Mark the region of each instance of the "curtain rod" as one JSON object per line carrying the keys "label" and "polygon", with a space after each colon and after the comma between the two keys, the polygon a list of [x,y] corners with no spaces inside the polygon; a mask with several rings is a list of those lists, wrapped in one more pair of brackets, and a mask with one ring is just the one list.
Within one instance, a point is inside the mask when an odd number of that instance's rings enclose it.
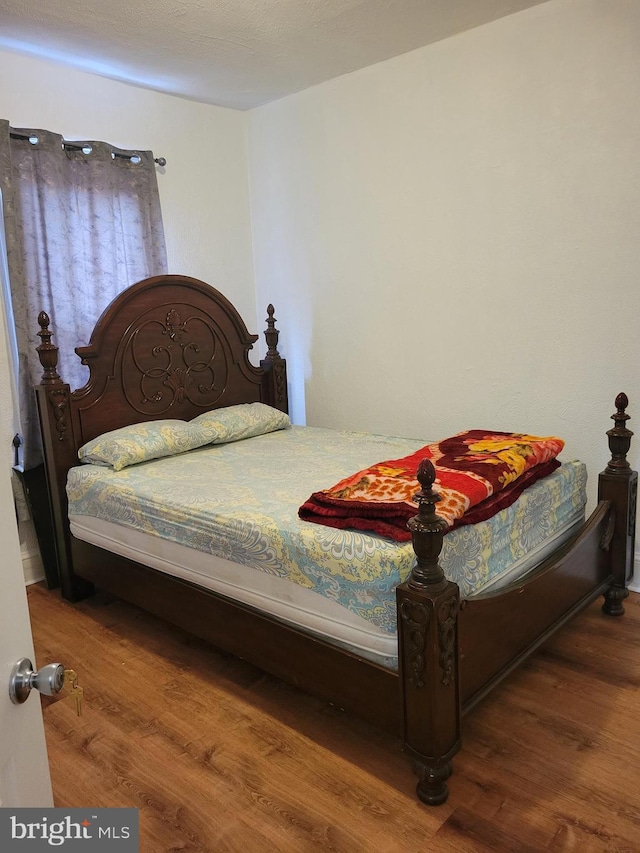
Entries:
{"label": "curtain rod", "polygon": [[[91,141],[73,142],[62,139],[62,146],[64,150],[83,151],[87,154],[91,153],[93,143]],[[112,148],[111,153],[113,158],[127,159],[133,162],[133,158],[141,156],[135,151],[127,153],[119,149]],[[13,130],[10,133],[10,137],[16,139],[30,140],[35,139],[37,144],[38,139],[37,132],[27,133],[23,133]],[[166,166],[166,158],[162,157],[158,157],[153,160],[158,166],[162,167]]]}

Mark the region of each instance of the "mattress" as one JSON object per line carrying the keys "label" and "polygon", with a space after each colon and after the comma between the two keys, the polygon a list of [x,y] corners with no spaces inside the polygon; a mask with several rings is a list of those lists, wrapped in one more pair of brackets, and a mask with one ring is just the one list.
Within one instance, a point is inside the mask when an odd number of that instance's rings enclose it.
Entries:
{"label": "mattress", "polygon": [[[137,465],[117,472],[93,464],[71,469],[67,488],[72,535],[246,603],[388,667],[397,666],[395,586],[406,579],[415,560],[411,543],[396,543],[370,534],[332,529],[299,520],[296,510],[311,492],[334,483],[348,472],[419,449],[425,441],[314,428],[296,428]],[[485,522],[452,530],[445,538],[441,562],[446,574],[459,584],[463,598],[503,585],[522,576],[575,531],[584,518],[586,471],[582,463],[570,462],[526,490],[516,503]]]}

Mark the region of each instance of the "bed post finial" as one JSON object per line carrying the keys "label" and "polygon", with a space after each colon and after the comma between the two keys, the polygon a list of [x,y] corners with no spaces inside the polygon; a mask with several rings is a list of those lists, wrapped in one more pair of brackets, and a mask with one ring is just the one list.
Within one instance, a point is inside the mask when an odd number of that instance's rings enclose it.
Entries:
{"label": "bed post finial", "polygon": [[607,466],[607,471],[613,471],[630,468],[630,464],[626,457],[630,447],[631,439],[634,433],[624,426],[630,417],[625,411],[629,403],[627,395],[622,392],[615,398],[615,404],[617,411],[611,417],[614,421],[615,426],[607,432],[609,447],[612,457]]}
{"label": "bed post finial", "polygon": [[286,365],[286,360],[282,358],[278,350],[279,331],[275,326],[275,308],[270,303],[267,307],[267,328],[264,332],[268,350],[265,358],[261,360],[260,365],[264,373],[263,384],[262,401],[288,414],[288,395]]}
{"label": "bed post finial", "polygon": [[52,333],[49,328],[50,320],[49,316],[45,311],[41,311],[38,316],[38,323],[41,329],[37,334],[41,340],[41,344],[36,347],[40,362],[43,368],[43,372],[41,380],[41,384],[45,385],[58,384],[62,381],[57,371],[58,355],[58,347],[51,343]]}
{"label": "bed post finial", "polygon": [[444,573],[439,563],[439,557],[443,542],[444,533],[447,528],[446,522],[436,514],[435,504],[441,500],[441,495],[432,488],[436,478],[435,469],[430,459],[424,457],[419,464],[417,471],[417,477],[422,489],[413,497],[419,508],[418,514],[409,520],[407,526],[411,532],[413,545],[417,558],[408,583],[413,586],[435,585],[439,588],[446,584]]}
{"label": "bed post finial", "polygon": [[457,584],[446,579],[439,558],[447,523],[436,514],[435,507],[442,496],[432,488],[437,475],[430,459],[423,459],[418,467],[417,477],[422,489],[413,497],[419,508],[418,514],[408,522],[417,561],[408,580],[397,588],[398,637],[399,641],[399,674],[402,698],[403,748],[412,757],[419,776],[417,796],[428,805],[442,804],[448,797],[446,781],[451,772],[451,760],[460,747],[460,694],[458,656],[458,634],[459,590]]}
{"label": "bed post finial", "polygon": [[615,401],[616,411],[611,417],[614,421],[614,427],[607,431],[611,459],[599,477],[598,500],[608,500],[612,506],[614,521],[613,535],[608,546],[611,556],[611,573],[614,581],[604,594],[603,613],[612,616],[621,616],[624,612],[623,601],[628,595],[628,585],[633,576],[638,475],[631,467],[627,458],[633,432],[627,428],[626,423],[631,417],[625,412],[629,402],[626,394],[620,392]]}
{"label": "bed post finial", "polygon": [[269,304],[267,307],[267,328],[265,331],[265,337],[268,347],[268,351],[266,355],[266,360],[271,360],[278,359],[280,355],[277,348],[279,336],[279,332],[274,325],[276,321],[274,316],[275,310],[273,304]]}

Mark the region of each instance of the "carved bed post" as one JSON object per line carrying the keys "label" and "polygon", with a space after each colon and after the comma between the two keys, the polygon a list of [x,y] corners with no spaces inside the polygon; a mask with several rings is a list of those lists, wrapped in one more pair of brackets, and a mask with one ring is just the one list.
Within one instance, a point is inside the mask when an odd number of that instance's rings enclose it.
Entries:
{"label": "carved bed post", "polygon": [[623,601],[628,595],[627,585],[633,576],[638,475],[631,467],[626,457],[633,434],[625,425],[630,416],[625,412],[629,402],[625,393],[619,393],[615,401],[617,412],[611,416],[616,426],[607,432],[611,458],[605,470],[599,475],[598,500],[610,500],[614,508],[615,518],[615,527],[610,545],[613,582],[604,595],[603,613],[616,617],[624,613]]}
{"label": "carved bed post", "polygon": [[275,328],[274,306],[270,303],[267,308],[267,328],[264,333],[268,348],[265,359],[261,360],[260,365],[264,372],[262,393],[264,402],[288,414],[288,394],[287,383],[286,360],[281,357],[277,348],[279,335],[279,331]]}
{"label": "carved bed post", "polygon": [[460,747],[460,699],[458,653],[458,637],[459,587],[446,579],[438,560],[447,524],[435,513],[435,504],[442,498],[433,489],[435,470],[430,460],[424,458],[419,466],[417,476],[422,489],[414,498],[419,506],[419,513],[408,522],[417,559],[409,580],[397,588],[399,655],[399,671],[403,708],[403,748],[411,757],[420,780],[417,786],[418,797],[427,804],[436,805],[443,803],[448,795],[446,780],[451,773],[451,759]]}
{"label": "carved bed post", "polygon": [[35,388],[40,418],[47,485],[55,531],[55,542],[60,584],[63,596],[73,602],[92,593],[92,585],[74,576],[72,567],[67,514],[66,480],[68,469],[77,463],[77,451],[69,403],[70,386],[63,382],[57,371],[58,347],[51,343],[52,333],[49,327],[50,319],[44,310],[38,315],[40,345],[36,348],[43,371],[40,384]]}

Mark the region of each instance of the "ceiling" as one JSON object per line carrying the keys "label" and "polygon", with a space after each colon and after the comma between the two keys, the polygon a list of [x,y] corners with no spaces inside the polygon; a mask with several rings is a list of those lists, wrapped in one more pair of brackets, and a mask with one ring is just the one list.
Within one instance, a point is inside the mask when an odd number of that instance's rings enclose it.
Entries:
{"label": "ceiling", "polygon": [[100,75],[211,104],[239,109],[248,109],[508,15],[549,0],[108,0],[0,0],[0,47],[53,60]]}

